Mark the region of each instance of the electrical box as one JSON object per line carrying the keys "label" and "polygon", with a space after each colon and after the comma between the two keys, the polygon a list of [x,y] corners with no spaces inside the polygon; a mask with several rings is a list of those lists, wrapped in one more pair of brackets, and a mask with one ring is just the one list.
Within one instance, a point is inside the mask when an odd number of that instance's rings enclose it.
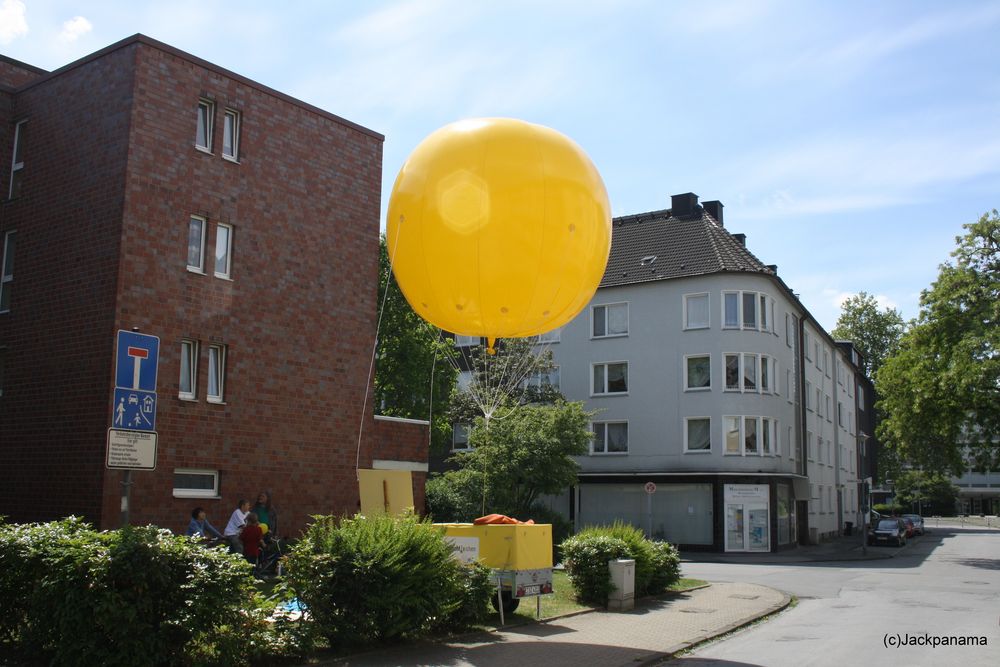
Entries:
{"label": "electrical box", "polygon": [[608,610],[613,611],[626,611],[634,608],[635,574],[635,561],[631,559],[608,560],[608,565],[611,577],[611,581],[614,588],[608,597]]}

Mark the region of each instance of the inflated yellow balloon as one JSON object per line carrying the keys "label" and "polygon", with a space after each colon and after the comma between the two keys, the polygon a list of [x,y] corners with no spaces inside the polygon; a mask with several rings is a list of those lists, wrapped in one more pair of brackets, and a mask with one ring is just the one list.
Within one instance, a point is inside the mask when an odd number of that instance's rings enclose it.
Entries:
{"label": "inflated yellow balloon", "polygon": [[387,243],[396,280],[415,312],[441,329],[457,334],[488,337],[491,349],[494,338],[540,335],[568,323],[590,301],[605,271],[611,240],[611,213],[606,188],[595,166],[576,143],[550,128],[513,119],[490,118],[455,122],[432,133],[412,152],[397,176],[388,206]]}
{"label": "inflated yellow balloon", "polygon": [[259,523],[259,525],[260,529],[261,527],[262,535],[266,535],[268,533],[269,529],[268,524],[264,523]]}

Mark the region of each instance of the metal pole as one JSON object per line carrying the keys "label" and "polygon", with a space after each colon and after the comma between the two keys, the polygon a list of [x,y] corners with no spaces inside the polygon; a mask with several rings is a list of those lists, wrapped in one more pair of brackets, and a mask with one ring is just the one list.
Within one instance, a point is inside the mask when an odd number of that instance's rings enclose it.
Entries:
{"label": "metal pole", "polygon": [[647,515],[648,533],[647,535],[648,539],[652,539],[652,494],[647,492]]}
{"label": "metal pole", "polygon": [[121,483],[122,487],[121,504],[121,517],[122,527],[128,526],[130,519],[130,491],[132,483],[130,469],[125,469],[123,480]]}

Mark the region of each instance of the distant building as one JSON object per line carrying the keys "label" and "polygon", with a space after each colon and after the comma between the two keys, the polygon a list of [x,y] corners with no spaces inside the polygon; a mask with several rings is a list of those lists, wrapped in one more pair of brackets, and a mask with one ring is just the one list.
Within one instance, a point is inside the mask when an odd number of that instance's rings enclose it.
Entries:
{"label": "distant building", "polygon": [[280,512],[281,534],[294,534],[316,513],[354,513],[359,501],[355,465],[414,470],[417,506],[421,508],[428,433],[422,422],[374,417],[367,382],[375,334],[382,135],[144,36],[135,35],[51,73],[0,56],[0,155],[11,156],[0,161],[0,245],[3,249],[0,300],[0,513],[15,521],[49,519],[77,513],[105,528],[119,524],[122,472],[105,469],[106,434],[111,426],[116,331],[134,329],[160,337],[157,410],[158,454],[155,471],[133,473],[131,521],[183,529],[193,505],[203,505],[220,528],[239,499],[269,489]]}

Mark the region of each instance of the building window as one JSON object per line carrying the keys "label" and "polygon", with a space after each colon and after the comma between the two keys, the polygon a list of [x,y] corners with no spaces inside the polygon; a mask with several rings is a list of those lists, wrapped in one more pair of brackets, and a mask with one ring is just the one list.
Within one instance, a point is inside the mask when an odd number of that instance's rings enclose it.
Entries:
{"label": "building window", "polygon": [[792,403],[792,387],[791,370],[787,368],[786,373],[786,385],[785,390],[787,402]]}
{"label": "building window", "polygon": [[230,277],[230,264],[232,244],[232,229],[231,225],[221,223],[217,225],[216,234],[215,259],[214,276],[227,279]]}
{"label": "building window", "polygon": [[738,416],[724,416],[723,418],[725,433],[725,454],[730,455],[738,455],[742,452],[741,441],[741,426],[742,418]]}
{"label": "building window", "polygon": [[11,296],[14,266],[14,257],[16,241],[16,231],[7,231],[3,238],[2,254],[0,264],[0,312],[4,312],[10,309]]}
{"label": "building window", "polygon": [[757,356],[752,354],[743,354],[743,390],[746,392],[757,392]]}
{"label": "building window", "polygon": [[616,362],[614,363],[607,363],[593,364],[593,395],[612,394],[623,394],[628,392],[628,362]]}
{"label": "building window", "polygon": [[760,327],[762,331],[769,331],[768,306],[768,300],[766,295],[761,294],[759,298],[760,308]]}
{"label": "building window", "polygon": [[791,426],[788,426],[786,430],[786,438],[788,449],[788,458],[793,461],[795,460],[796,456],[795,447],[793,441],[793,430]]}
{"label": "building window", "polygon": [[560,327],[539,335],[537,342],[540,343],[558,343],[561,339],[561,333],[562,327]]}
{"label": "building window", "polygon": [[711,388],[710,355],[694,355],[685,357],[685,390],[703,390]]}
{"label": "building window", "polygon": [[465,347],[476,346],[480,344],[480,337],[476,336],[455,335],[455,347]]}
{"label": "building window", "polygon": [[223,157],[234,161],[238,160],[239,150],[240,114],[236,111],[227,108],[224,114],[223,143],[222,153]]}
{"label": "building window", "polygon": [[173,481],[173,496],[180,498],[216,498],[220,496],[219,489],[219,474],[217,470],[207,470],[178,468],[174,470]]}
{"label": "building window", "polygon": [[204,256],[206,224],[206,220],[199,216],[191,216],[189,222],[188,246],[187,257],[187,269],[191,271],[200,272],[204,272]]}
{"label": "building window", "polygon": [[823,416],[823,405],[822,394],[820,388],[816,388],[815,393],[816,407],[816,411],[818,416]]}
{"label": "building window", "polygon": [[464,370],[459,372],[456,382],[458,391],[463,392],[470,390],[473,380],[473,373],[469,370]]}
{"label": "building window", "polygon": [[740,355],[736,354],[725,354],[725,389],[732,391],[740,391]]}
{"label": "building window", "polygon": [[178,397],[182,399],[194,400],[196,397],[196,387],[198,352],[198,345],[197,341],[191,340],[181,340],[181,347],[179,389]]}
{"label": "building window", "polygon": [[628,452],[628,422],[593,422],[592,427],[594,435],[592,443],[591,454],[623,454]]}
{"label": "building window", "polygon": [[742,295],[742,325],[744,329],[757,329],[757,324],[756,304],[757,302],[757,293],[753,292],[744,292]]}
{"label": "building window", "polygon": [[469,441],[469,424],[453,424],[452,451],[466,451],[471,449]]}
{"label": "building window", "polygon": [[790,314],[786,312],[785,315],[785,330],[786,344],[788,347],[792,347],[793,332],[792,323],[792,319]]}
{"label": "building window", "polygon": [[815,457],[814,447],[813,440],[813,435],[811,431],[807,431],[806,435],[807,447],[807,456],[809,461],[813,461]]}
{"label": "building window", "polygon": [[759,430],[758,419],[755,417],[744,417],[744,453],[750,455],[755,455],[759,454]]}
{"label": "building window", "polygon": [[707,292],[702,294],[692,294],[684,296],[684,329],[701,329],[710,327],[710,318],[709,295]]}
{"label": "building window", "polygon": [[724,312],[724,328],[739,328],[739,292],[723,292]]}
{"label": "building window", "polygon": [[818,341],[814,341],[814,359],[817,369],[822,370],[822,360],[820,343]]}
{"label": "building window", "polygon": [[864,396],[864,391],[863,387],[859,384],[857,388],[857,402],[859,411],[865,411]]}
{"label": "building window", "polygon": [[771,393],[771,362],[770,357],[762,356],[760,366],[761,376],[760,374],[761,393]]}
{"label": "building window", "polygon": [[772,419],[753,416],[724,416],[723,420],[725,432],[725,454],[730,455],[759,456],[762,452],[770,455],[772,448],[774,422]]}
{"label": "building window", "polygon": [[809,381],[805,381],[805,387],[806,409],[810,411],[814,410],[814,407],[811,390],[811,384]]}
{"label": "building window", "polygon": [[825,395],[825,416],[828,422],[832,422],[832,407],[831,398],[829,395]]}
{"label": "building window", "polygon": [[807,330],[804,334],[804,356],[807,361],[812,361],[812,357],[810,355],[810,336]]}
{"label": "building window", "polygon": [[838,423],[840,427],[845,427],[844,416],[844,407],[843,402],[838,401]]}
{"label": "building window", "polygon": [[543,372],[538,372],[533,374],[526,378],[522,384],[523,387],[540,389],[550,387],[559,390],[560,386],[560,381],[559,366],[553,366],[550,370]]}
{"label": "building window", "polygon": [[594,306],[592,310],[592,337],[597,338],[604,337],[623,336],[628,334],[628,303],[623,303]]}
{"label": "building window", "polygon": [[686,452],[693,452],[706,453],[711,451],[711,421],[710,417],[693,417],[685,419],[684,424],[685,431],[684,435],[685,449]]}
{"label": "building window", "polygon": [[225,364],[226,360],[226,347],[222,345],[210,345],[208,349],[208,383],[206,401],[223,403],[224,397]]}
{"label": "building window", "polygon": [[24,135],[27,121],[23,120],[16,124],[15,128],[12,157],[11,177],[9,187],[9,198],[13,199],[20,195],[24,163],[23,158]]}
{"label": "building window", "polygon": [[830,353],[828,349],[824,349],[823,356],[823,369],[826,376],[830,378]]}
{"label": "building window", "polygon": [[196,147],[207,152],[211,152],[215,104],[209,100],[201,99],[198,104],[197,118]]}

